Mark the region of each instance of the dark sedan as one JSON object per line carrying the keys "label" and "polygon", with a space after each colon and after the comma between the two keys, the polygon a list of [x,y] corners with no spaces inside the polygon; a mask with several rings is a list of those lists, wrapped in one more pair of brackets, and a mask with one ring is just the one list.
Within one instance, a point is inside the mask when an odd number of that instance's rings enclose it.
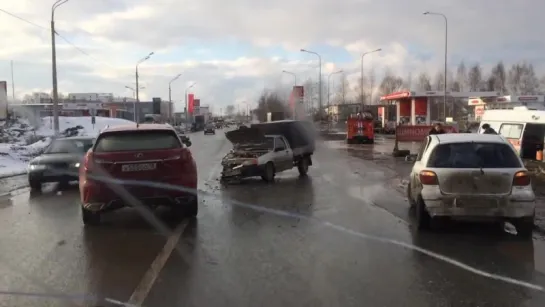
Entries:
{"label": "dark sedan", "polygon": [[213,124],[209,124],[205,126],[204,130],[204,134],[215,134],[215,126]]}
{"label": "dark sedan", "polygon": [[92,146],[94,141],[94,137],[68,137],[55,139],[45,150],[43,154],[30,161],[28,168],[28,179],[31,190],[41,190],[42,183],[51,182],[59,182],[61,186],[66,186],[71,181],[77,180],[80,163],[84,155]]}

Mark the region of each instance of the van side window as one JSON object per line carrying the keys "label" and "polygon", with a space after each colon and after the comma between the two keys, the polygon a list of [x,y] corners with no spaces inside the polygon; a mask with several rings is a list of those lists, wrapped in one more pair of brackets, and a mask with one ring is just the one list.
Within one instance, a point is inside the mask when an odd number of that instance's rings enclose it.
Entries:
{"label": "van side window", "polygon": [[507,138],[518,139],[521,137],[523,126],[522,124],[502,124],[498,133]]}

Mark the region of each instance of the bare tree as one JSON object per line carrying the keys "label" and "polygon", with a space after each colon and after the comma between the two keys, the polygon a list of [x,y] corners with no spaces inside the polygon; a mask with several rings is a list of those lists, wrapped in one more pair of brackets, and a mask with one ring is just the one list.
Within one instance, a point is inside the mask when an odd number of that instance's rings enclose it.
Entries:
{"label": "bare tree", "polygon": [[337,90],[335,95],[334,100],[336,104],[345,104],[347,101],[347,97],[349,92],[350,86],[350,85],[346,76],[347,75],[343,73],[341,77],[341,81],[339,85],[337,86]]}
{"label": "bare tree", "polygon": [[457,82],[458,91],[463,92],[467,90],[468,88],[468,76],[467,69],[464,62],[462,61],[459,65],[457,69],[456,76],[456,84]]}
{"label": "bare tree", "polygon": [[469,91],[479,91],[484,88],[483,87],[484,83],[483,84],[482,70],[479,64],[476,64],[470,68],[468,75],[468,83]]}
{"label": "bare tree", "polygon": [[373,68],[371,68],[369,72],[368,79],[368,92],[370,105],[374,103],[373,99],[373,95],[375,90],[375,86],[376,78],[375,69]]}
{"label": "bare tree", "polygon": [[386,95],[401,90],[403,87],[404,82],[403,78],[400,77],[393,74],[393,73],[390,69],[386,69],[385,75],[379,87],[379,88],[381,95]]}
{"label": "bare tree", "polygon": [[520,95],[524,95],[533,94],[537,92],[539,88],[539,81],[535,74],[535,72],[532,64],[524,62],[516,64],[513,64],[508,73],[507,81],[510,94]]}
{"label": "bare tree", "polygon": [[431,91],[432,89],[430,77],[424,72],[422,72],[418,77],[417,89],[420,91]]}
{"label": "bare tree", "polygon": [[231,116],[235,113],[235,109],[234,105],[228,105],[225,110],[227,116]]}
{"label": "bare tree", "polygon": [[539,81],[539,87],[538,94],[545,94],[545,76],[542,76]]}
{"label": "bare tree", "polygon": [[529,95],[536,94],[539,88],[539,81],[537,77],[536,76],[534,68],[532,64],[527,63],[525,69],[525,74],[523,75],[522,86],[522,94],[525,95]]}
{"label": "bare tree", "polygon": [[[356,102],[361,104],[362,103],[367,105],[368,104],[368,100],[367,89],[368,80],[367,76],[363,76],[363,81],[361,77],[358,78],[358,82],[357,83],[353,88],[352,90],[356,93]],[[362,84],[363,86],[363,92],[362,89]],[[362,91],[363,93],[363,98],[362,95]]]}
{"label": "bare tree", "polygon": [[258,105],[254,112],[257,117],[259,121],[266,121],[268,111],[269,112],[287,112],[288,110],[286,102],[281,99],[281,95],[275,91],[270,91],[264,90],[258,100]]}
{"label": "bare tree", "polygon": [[404,81],[404,85],[405,89],[410,90],[413,85],[413,81],[412,72],[409,72],[407,76]]}
{"label": "bare tree", "polygon": [[443,91],[444,87],[444,73],[441,71],[436,74],[434,81],[434,86],[435,90],[439,91]]}
{"label": "bare tree", "polygon": [[499,61],[492,69],[490,74],[486,82],[486,89],[490,91],[497,91],[505,94],[507,91],[506,85],[507,83],[507,76],[503,62]]}

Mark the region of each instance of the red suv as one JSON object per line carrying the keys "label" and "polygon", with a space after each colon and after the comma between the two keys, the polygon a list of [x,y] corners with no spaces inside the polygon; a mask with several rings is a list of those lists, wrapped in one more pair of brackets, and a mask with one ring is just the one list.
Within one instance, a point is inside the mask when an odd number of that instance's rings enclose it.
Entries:
{"label": "red suv", "polygon": [[153,208],[160,206],[170,206],[176,215],[194,217],[198,212],[197,179],[197,167],[191,153],[185,144],[181,140],[172,126],[161,124],[141,124],[139,125],[126,125],[107,128],[100,132],[92,148],[87,152],[84,161],[79,170],[79,182],[82,216],[84,224],[99,224],[103,213],[125,207],[131,207],[138,203]]}

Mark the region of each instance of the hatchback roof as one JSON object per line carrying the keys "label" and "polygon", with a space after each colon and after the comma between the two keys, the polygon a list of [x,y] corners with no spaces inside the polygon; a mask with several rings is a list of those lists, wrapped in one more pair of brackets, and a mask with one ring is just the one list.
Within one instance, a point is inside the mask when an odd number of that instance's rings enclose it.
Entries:
{"label": "hatchback roof", "polygon": [[437,134],[433,136],[437,137],[440,143],[451,143],[472,142],[486,142],[503,143],[507,142],[503,136],[495,134],[488,134],[466,133],[447,133],[443,134]]}

